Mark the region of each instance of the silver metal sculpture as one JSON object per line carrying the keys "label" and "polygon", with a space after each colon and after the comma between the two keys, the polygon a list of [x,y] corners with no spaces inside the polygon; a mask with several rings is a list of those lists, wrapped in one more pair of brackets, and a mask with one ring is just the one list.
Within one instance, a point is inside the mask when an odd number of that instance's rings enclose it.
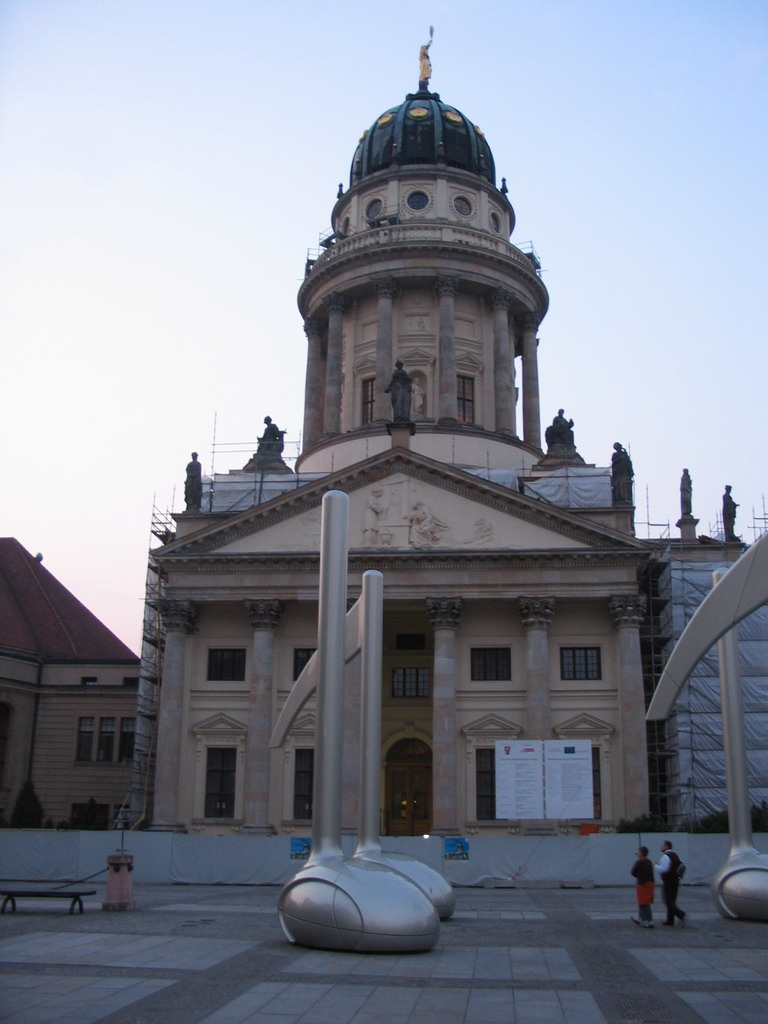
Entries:
{"label": "silver metal sculpture", "polygon": [[[357,858],[345,859],[341,849],[341,794],[343,743],[343,686],[345,662],[361,650],[359,632],[362,624],[381,617],[383,603],[381,585],[372,585],[371,577],[381,575],[365,573],[357,615],[346,620],[348,496],[333,490],[324,495],[321,534],[320,587],[317,651],[296,683],[276,725],[270,745],[279,747],[295,716],[316,686],[318,700],[316,732],[312,854],[304,867],[284,887],[278,900],[278,914],[284,933],[290,941],[317,948],[362,952],[417,951],[432,949],[439,935],[439,917],[434,905],[421,888],[385,864]],[[362,649],[365,658],[366,640],[364,629]]]}
{"label": "silver metal sculpture", "polygon": [[701,657],[717,640],[719,665],[726,779],[728,798],[730,851],[727,859],[711,880],[711,890],[717,910],[725,917],[768,921],[768,856],[757,851],[752,842],[743,706],[740,681],[737,623],[768,601],[768,534],[763,537],[726,572],[713,573],[715,587],[702,603],[682,633],[663,672],[646,716],[650,720],[665,719],[670,713],[676,696]]}

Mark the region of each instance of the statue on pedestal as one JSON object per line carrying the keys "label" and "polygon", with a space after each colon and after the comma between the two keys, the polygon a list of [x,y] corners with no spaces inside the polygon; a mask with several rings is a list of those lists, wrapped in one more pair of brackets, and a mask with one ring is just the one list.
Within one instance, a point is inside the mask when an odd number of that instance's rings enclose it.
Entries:
{"label": "statue on pedestal", "polygon": [[412,388],[412,382],[401,360],[397,360],[395,369],[390,382],[385,392],[391,396],[393,422],[407,424],[411,422],[410,415]]}
{"label": "statue on pedestal", "polygon": [[735,535],[735,526],[736,510],[738,506],[731,496],[732,485],[726,485],[722,501],[722,513],[724,533],[724,538],[726,542],[739,542],[740,538]]}
{"label": "statue on pedestal", "polygon": [[629,454],[619,442],[613,444],[614,451],[611,464],[611,477],[612,499],[614,505],[627,504],[632,504],[632,488],[634,476],[633,467]]}
{"label": "statue on pedestal", "polygon": [[201,465],[198,461],[198,452],[191,452],[191,459],[186,468],[185,493],[186,512],[200,511],[202,500],[202,469]]}
{"label": "statue on pedestal", "polygon": [[692,515],[692,481],[688,469],[684,467],[680,483],[680,495],[681,517]]}

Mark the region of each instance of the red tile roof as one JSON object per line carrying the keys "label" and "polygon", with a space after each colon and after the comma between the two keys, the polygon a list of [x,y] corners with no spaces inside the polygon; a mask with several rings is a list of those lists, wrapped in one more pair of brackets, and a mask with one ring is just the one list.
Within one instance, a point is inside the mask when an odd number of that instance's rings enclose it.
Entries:
{"label": "red tile roof", "polygon": [[34,656],[46,661],[120,662],[137,661],[137,656],[79,601],[35,558],[15,538],[0,538],[0,648]]}

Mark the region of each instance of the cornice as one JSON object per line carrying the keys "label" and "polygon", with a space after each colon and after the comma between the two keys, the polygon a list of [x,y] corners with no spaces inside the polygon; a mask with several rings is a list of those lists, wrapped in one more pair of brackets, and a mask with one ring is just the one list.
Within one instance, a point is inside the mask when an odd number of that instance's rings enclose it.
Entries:
{"label": "cornice", "polygon": [[[366,245],[335,256],[326,263],[316,263],[311,273],[302,284],[298,296],[298,304],[303,316],[320,314],[323,295],[335,289],[334,279],[360,264],[364,271],[351,287],[358,289],[375,276],[377,264],[393,259],[402,260],[412,256],[419,260],[418,272],[424,272],[424,263],[434,263],[433,276],[449,268],[441,266],[447,257],[455,256],[462,264],[482,265],[501,271],[506,283],[512,277],[524,283],[538,294],[539,307],[535,312],[540,322],[547,312],[549,300],[547,289],[533,268],[529,269],[510,255],[498,252],[489,247],[451,240],[428,239],[420,242],[409,240],[391,240],[375,245]],[[413,280],[414,267],[406,267],[401,270],[390,268],[386,272],[395,282]],[[501,285],[499,281],[491,281],[487,286],[490,292]],[[461,272],[450,267],[451,272],[461,278]],[[374,294],[371,280],[371,294]]]}

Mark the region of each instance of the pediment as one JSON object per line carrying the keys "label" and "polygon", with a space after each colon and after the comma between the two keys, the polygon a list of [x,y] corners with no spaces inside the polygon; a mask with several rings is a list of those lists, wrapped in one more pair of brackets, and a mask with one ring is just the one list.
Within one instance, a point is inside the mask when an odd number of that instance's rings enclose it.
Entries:
{"label": "pediment", "polygon": [[489,740],[517,738],[522,731],[522,726],[497,714],[492,713],[481,717],[463,726],[461,731],[464,735],[479,739],[485,738]]}
{"label": "pediment", "polygon": [[204,734],[208,736],[218,733],[245,733],[247,730],[247,724],[224,713],[216,713],[193,726],[192,732],[196,735]]}
{"label": "pediment", "polygon": [[554,730],[558,738],[577,738],[581,736],[585,738],[597,735],[606,736],[614,732],[614,727],[609,723],[587,713],[582,713],[558,724]]}
{"label": "pediment", "polygon": [[403,449],[392,449],[347,469],[292,490],[269,501],[215,522],[153,553],[160,563],[167,557],[220,556],[316,557],[320,546],[322,495],[332,487],[349,494],[349,552],[392,554],[498,552],[502,553],[588,551],[601,548],[634,550],[639,544],[625,535],[513,490]]}
{"label": "pediment", "polygon": [[316,728],[316,717],[314,713],[308,712],[297,717],[290,728],[289,733],[291,736],[296,737],[299,735],[306,736],[314,736]]}

